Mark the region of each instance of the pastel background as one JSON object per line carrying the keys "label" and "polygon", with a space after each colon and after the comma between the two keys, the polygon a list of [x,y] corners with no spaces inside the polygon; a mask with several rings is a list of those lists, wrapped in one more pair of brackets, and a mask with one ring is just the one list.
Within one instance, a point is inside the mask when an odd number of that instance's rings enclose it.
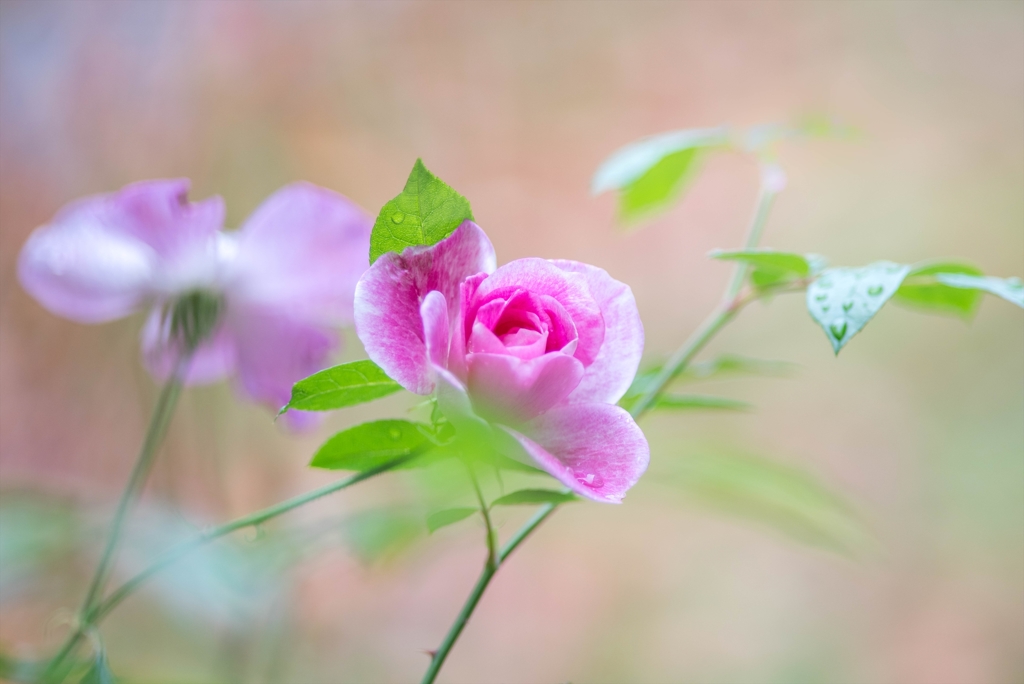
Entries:
{"label": "pastel background", "polygon": [[[715,304],[730,271],[706,252],[739,245],[756,196],[757,168],[739,154],[714,157],[681,205],[632,234],[615,227],[613,197],[588,195],[589,175],[612,150],[641,136],[676,128],[786,121],[823,113],[858,128],[858,137],[787,143],[779,158],[790,179],[767,228],[765,245],[828,255],[836,265],[960,256],[996,276],[1024,275],[1024,3],[1018,2],[184,2],[0,1],[0,530],[9,543],[28,520],[62,520],[39,534],[74,534],[29,576],[0,577],[0,648],[9,653],[44,656],[62,637],[61,615],[80,601],[96,544],[125,479],[157,390],[138,361],[139,318],[90,328],[49,315],[17,286],[14,261],[27,235],[71,199],[147,178],[189,176],[195,198],[223,194],[235,227],[275,188],[300,178],[341,191],[372,213],[398,192],[416,156],[466,196],[503,262],[525,256],[564,257],[597,264],[633,287],[644,319],[651,363],[673,350]],[[754,306],[704,354],[737,353],[800,364],[792,377],[732,379],[694,388],[756,403],[754,413],[681,413],[644,419],[652,447],[652,469],[621,506],[573,505],[558,513],[504,566],[441,675],[448,682],[623,682],[1013,684],[1024,682],[1024,316],[1010,304],[988,297],[972,324],[888,307],[836,358],[796,296]],[[250,558],[231,582],[195,563],[129,600],[102,628],[112,668],[129,682],[408,682],[418,678],[481,568],[483,549],[480,525],[464,523],[377,558],[345,529],[353,515],[411,497],[416,481],[388,476],[325,500],[265,530],[317,529],[316,543],[278,572]],[[187,391],[147,492],[141,529],[125,549],[123,568],[136,569],[164,545],[161,529],[204,526],[252,511],[337,477],[304,466],[329,432],[375,416],[402,416],[415,400],[401,396],[337,414],[315,434],[290,435],[264,409],[238,403],[226,385]],[[873,540],[852,557],[802,542],[777,523],[681,485],[688,462],[738,453],[800,468],[851,505]],[[501,518],[508,535],[528,512],[514,511]],[[260,547],[260,535],[249,534],[236,547]],[[344,358],[361,357],[351,335]]]}

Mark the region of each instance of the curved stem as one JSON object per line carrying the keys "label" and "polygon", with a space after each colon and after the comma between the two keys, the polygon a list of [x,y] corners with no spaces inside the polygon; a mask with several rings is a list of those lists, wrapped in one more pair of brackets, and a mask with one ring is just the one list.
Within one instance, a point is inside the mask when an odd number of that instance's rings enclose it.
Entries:
{"label": "curved stem", "polygon": [[75,648],[89,627],[88,615],[101,594],[108,578],[116,553],[127,514],[138,498],[146,482],[172,417],[181,391],[183,379],[191,359],[191,354],[183,354],[170,377],[164,385],[150,419],[142,445],[129,479],[121,495],[102,556],[92,578],[79,614],[79,624],[75,627],[58,653],[51,661],[47,669],[47,675],[54,673]]}
{"label": "curved stem", "polygon": [[497,548],[497,534],[491,520],[489,508],[485,500],[472,466],[470,463],[466,463],[470,478],[478,500],[481,513],[485,523],[487,539],[488,555],[488,564],[492,566],[496,569],[499,562]]}

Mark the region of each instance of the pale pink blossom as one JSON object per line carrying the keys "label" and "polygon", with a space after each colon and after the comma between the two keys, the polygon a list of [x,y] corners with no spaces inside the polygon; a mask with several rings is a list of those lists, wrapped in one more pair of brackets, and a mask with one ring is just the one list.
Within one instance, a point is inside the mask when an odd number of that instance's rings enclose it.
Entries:
{"label": "pale pink blossom", "polygon": [[34,231],[21,252],[17,271],[23,287],[51,312],[81,323],[98,323],[120,318],[147,307],[152,309],[142,332],[143,357],[150,370],[160,379],[168,376],[181,349],[169,336],[169,320],[161,314],[181,296],[199,291],[220,299],[220,318],[213,332],[196,350],[185,379],[188,383],[209,383],[234,374],[241,393],[276,410],[288,401],[292,383],[325,367],[338,342],[335,328],[352,323],[354,286],[367,267],[371,219],[350,200],[334,192],[306,183],[292,183],[270,196],[237,231],[223,232],[224,206],[219,196],[193,203],[187,202],[188,180],[158,180],[132,184],[115,193],[84,198],[65,206],[50,223]]}
{"label": "pale pink blossom", "polygon": [[573,261],[521,259],[497,268],[492,245],[477,224],[467,221],[438,244],[385,254],[367,271],[355,289],[355,327],[371,359],[406,388],[421,395],[435,392],[442,410],[459,431],[487,430],[508,454],[539,466],[578,494],[599,501],[617,503],[648,467],[649,449],[645,437],[629,413],[616,405],[634,379],[643,349],[643,330],[632,291],[599,268]]}

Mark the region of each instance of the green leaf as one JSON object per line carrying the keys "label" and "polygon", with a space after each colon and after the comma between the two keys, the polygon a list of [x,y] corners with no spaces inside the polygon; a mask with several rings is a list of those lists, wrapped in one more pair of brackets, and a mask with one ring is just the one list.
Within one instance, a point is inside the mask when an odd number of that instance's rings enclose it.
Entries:
{"label": "green leaf", "polygon": [[312,459],[310,466],[324,469],[361,471],[380,466],[398,458],[424,452],[433,445],[427,437],[429,426],[404,420],[380,420],[362,424],[337,433],[321,446]]}
{"label": "green leaf", "polygon": [[990,276],[977,276],[953,274],[942,274],[935,276],[939,281],[946,285],[957,288],[967,288],[984,291],[1002,298],[1024,309],[1024,284],[1019,278],[1013,277],[1004,279]]}
{"label": "green leaf", "polygon": [[523,489],[501,497],[493,502],[491,506],[516,505],[524,505],[545,504],[549,503],[558,504],[570,502],[578,500],[574,494],[552,490],[538,489]]}
{"label": "green leaf", "polygon": [[679,410],[702,409],[740,411],[746,411],[752,408],[750,404],[746,402],[723,397],[697,395],[663,394],[656,401],[653,408],[658,409],[675,409]]}
{"label": "green leaf", "polygon": [[836,354],[881,308],[895,293],[911,267],[883,261],[859,268],[839,268],[827,269],[808,287],[806,300],[808,311],[824,330]]}
{"label": "green leaf", "polygon": [[477,508],[462,507],[443,510],[434,513],[428,516],[427,521],[428,531],[432,533],[441,528],[458,522],[478,512]]}
{"label": "green leaf", "polygon": [[714,251],[709,255],[715,259],[739,261],[749,264],[752,268],[750,278],[753,285],[758,288],[762,288],[781,283],[804,278],[815,274],[824,268],[825,262],[823,258],[817,255],[805,255],[764,249],[762,250]]}
{"label": "green leaf", "polygon": [[371,563],[395,556],[414,542],[422,533],[422,518],[407,509],[388,509],[364,510],[348,520],[345,525],[346,538],[353,552],[365,563]]}
{"label": "green leaf", "polygon": [[96,655],[91,668],[85,674],[80,681],[80,684],[114,684],[116,680],[110,670],[106,655],[104,650],[100,649]]}
{"label": "green leaf", "polygon": [[955,315],[968,320],[974,315],[981,298],[981,292],[971,289],[962,289],[945,284],[938,279],[941,274],[954,274],[981,275],[981,271],[971,265],[954,262],[941,262],[914,265],[893,297],[894,302],[929,312]]}
{"label": "green leaf", "polygon": [[309,411],[323,411],[339,409],[363,403],[389,395],[402,389],[401,385],[389,378],[383,370],[371,360],[360,360],[335,366],[316,373],[294,384],[290,401],[280,410],[279,415],[290,409]]}
{"label": "green leaf", "polygon": [[625,221],[633,221],[667,206],[677,199],[695,175],[704,152],[729,143],[729,131],[723,128],[676,131],[646,138],[616,151],[599,167],[592,180],[591,190],[594,195],[610,190],[620,190],[619,217]]}
{"label": "green leaf", "polygon": [[386,203],[380,212],[372,229],[369,258],[371,264],[383,254],[391,251],[400,252],[409,246],[433,245],[448,236],[463,222],[474,218],[468,200],[427,170],[421,160],[417,159],[401,194]]}
{"label": "green leaf", "polygon": [[690,454],[676,461],[677,471],[672,477],[689,495],[718,510],[769,524],[797,540],[849,554],[863,550],[871,543],[871,536],[862,520],[853,507],[811,475],[799,469],[760,457],[723,453],[706,452]]}

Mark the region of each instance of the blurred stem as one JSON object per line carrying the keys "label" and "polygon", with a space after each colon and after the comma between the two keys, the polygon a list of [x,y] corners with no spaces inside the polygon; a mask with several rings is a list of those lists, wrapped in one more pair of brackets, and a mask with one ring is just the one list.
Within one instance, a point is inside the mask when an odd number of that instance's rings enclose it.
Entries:
{"label": "blurred stem", "polygon": [[[633,406],[630,413],[636,420],[650,409],[661,392],[726,325],[731,322],[746,304],[769,292],[769,290],[741,292],[747,273],[747,264],[737,261],[736,269],[719,306],[677,350],[668,360],[647,390]],[[422,680],[422,684],[433,684],[449,652],[461,633],[498,568],[508,555],[513,551],[546,519],[554,512],[558,504],[546,504],[509,540],[499,555],[497,564],[487,563],[471,593],[441,645],[433,656],[429,667]],[[762,182],[755,211],[745,241],[744,250],[756,249],[777,191],[766,186],[762,170]]]}
{"label": "blurred stem", "polygon": [[150,419],[142,445],[128,482],[123,491],[116,510],[103,554],[95,571],[79,614],[78,624],[72,631],[64,645],[47,668],[47,676],[54,674],[65,659],[69,656],[91,625],[88,616],[102,592],[108,578],[119,543],[127,514],[137,500],[146,482],[173,415],[192,354],[184,353],[178,361],[171,376],[164,385]]}

